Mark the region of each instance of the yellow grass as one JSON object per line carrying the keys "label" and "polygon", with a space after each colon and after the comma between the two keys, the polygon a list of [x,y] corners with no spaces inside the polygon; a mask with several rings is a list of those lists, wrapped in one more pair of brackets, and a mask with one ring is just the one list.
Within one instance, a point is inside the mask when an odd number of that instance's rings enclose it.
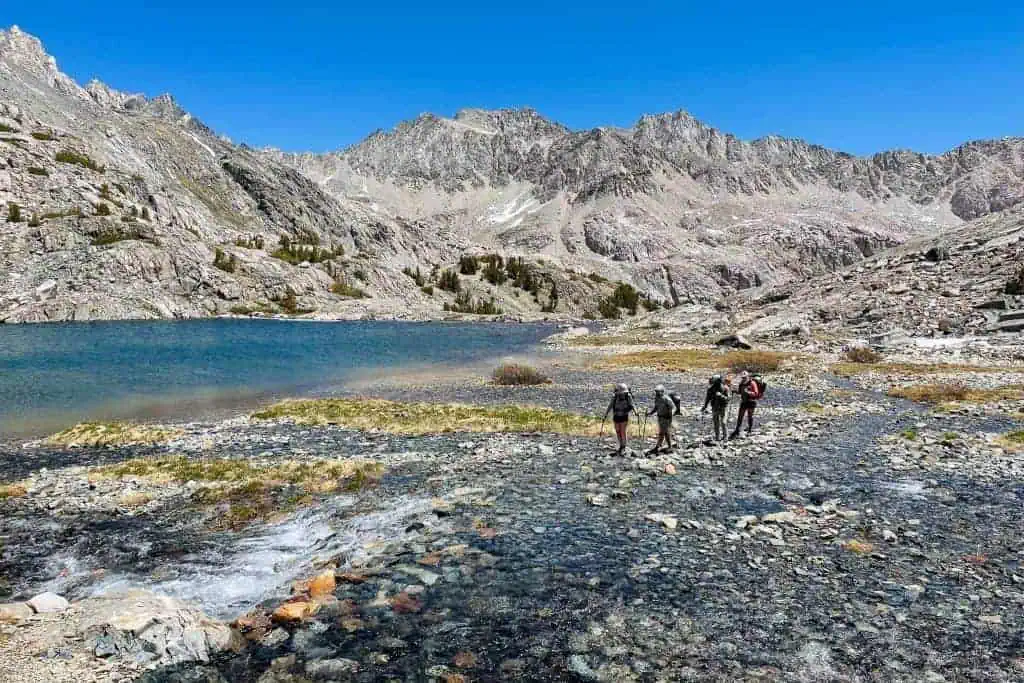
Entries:
{"label": "yellow grass", "polygon": [[917,375],[971,373],[1014,372],[1024,373],[1024,367],[1014,366],[991,366],[960,364],[937,363],[907,363],[903,362],[861,363],[842,362],[831,366],[832,373],[842,377],[851,377],[868,373],[916,376]]}
{"label": "yellow grass", "polygon": [[157,444],[173,439],[182,434],[180,430],[151,425],[137,425],[125,423],[82,423],[53,435],[46,439],[44,443],[49,446],[64,447],[93,447]]}
{"label": "yellow grass", "polygon": [[864,555],[869,554],[874,551],[874,545],[868,542],[857,540],[850,540],[843,543],[842,547],[847,550],[854,553]]}
{"label": "yellow grass", "polygon": [[597,367],[604,369],[631,368],[642,368],[670,372],[683,372],[691,370],[712,370],[717,369],[748,370],[755,372],[770,372],[779,370],[786,361],[797,358],[797,354],[791,353],[760,351],[731,351],[723,352],[711,349],[686,348],[671,350],[631,352],[612,356],[597,361]]}
{"label": "yellow grass", "polygon": [[[383,465],[363,460],[319,460],[299,462],[288,461],[271,464],[254,464],[247,461],[227,459],[193,460],[183,457],[136,458],[119,464],[96,468],[90,471],[90,480],[131,477],[155,484],[194,481],[202,485],[192,494],[192,501],[200,505],[225,505],[217,523],[221,527],[236,528],[257,520],[266,519],[314,502],[314,495],[344,491],[355,492],[376,484],[383,473]],[[133,507],[144,505],[152,499],[149,493],[139,492],[124,495],[119,501],[122,506]]]}
{"label": "yellow grass", "polygon": [[8,498],[15,498],[27,495],[27,488],[21,484],[0,484],[0,500]]}
{"label": "yellow grass", "polygon": [[988,389],[976,389],[957,384],[917,384],[908,386],[894,387],[888,391],[888,396],[924,403],[936,404],[949,403],[970,403],[981,404],[992,403],[1007,400],[1024,400],[1024,390],[1018,385],[1007,385],[1000,387]]}
{"label": "yellow grass", "polygon": [[405,403],[373,399],[318,399],[314,400],[289,400],[271,406],[254,414],[253,419],[269,420],[287,418],[303,424],[331,424],[357,429],[371,429],[404,434],[422,434],[456,432],[545,432],[590,435],[598,433],[601,421],[596,418],[561,412],[542,407],[513,405],[499,406],[475,406],[451,404]]}
{"label": "yellow grass", "polygon": [[642,333],[602,335],[594,334],[571,338],[567,344],[576,347],[597,347],[664,344],[666,340],[662,338],[656,338],[648,332]]}
{"label": "yellow grass", "polygon": [[1003,435],[999,440],[1000,445],[1010,450],[1019,451],[1024,451],[1024,430],[1017,430]]}

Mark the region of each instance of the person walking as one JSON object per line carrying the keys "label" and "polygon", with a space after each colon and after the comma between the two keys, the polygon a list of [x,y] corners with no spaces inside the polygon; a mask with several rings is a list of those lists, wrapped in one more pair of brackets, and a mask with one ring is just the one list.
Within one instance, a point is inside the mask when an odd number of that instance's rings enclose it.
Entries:
{"label": "person walking", "polygon": [[701,412],[706,415],[709,405],[712,410],[714,432],[716,441],[726,439],[727,433],[726,414],[730,398],[729,390],[722,375],[716,374],[709,379],[709,385]]}
{"label": "person walking", "polygon": [[764,390],[763,380],[759,376],[752,378],[748,371],[743,371],[736,391],[740,396],[740,406],[738,412],[737,422],[734,430],[730,435],[730,439],[738,438],[745,415],[747,420],[746,435],[752,431],[754,413],[756,409],[758,400],[763,396]]}
{"label": "person walking", "polygon": [[631,413],[640,418],[631,394],[627,385],[622,383],[616,385],[613,396],[604,415],[605,420],[610,412],[613,417],[613,422],[619,445],[617,453],[620,457],[625,454],[627,447],[629,418]]}
{"label": "person walking", "polygon": [[673,418],[675,411],[675,403],[667,396],[663,385],[658,385],[655,389],[655,400],[653,408],[646,414],[649,416],[657,414],[659,431],[656,446],[645,453],[649,455],[659,452],[663,439],[666,444],[666,452],[672,450],[673,446],[671,434]]}

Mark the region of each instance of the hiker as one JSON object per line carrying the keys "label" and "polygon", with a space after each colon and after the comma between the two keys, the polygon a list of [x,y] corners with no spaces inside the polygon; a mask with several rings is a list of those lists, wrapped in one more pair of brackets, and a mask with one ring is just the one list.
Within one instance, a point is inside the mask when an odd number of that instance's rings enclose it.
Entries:
{"label": "hiker", "polygon": [[644,454],[650,455],[658,452],[663,440],[666,444],[666,452],[673,449],[671,434],[673,417],[676,409],[673,401],[667,396],[663,385],[658,385],[655,389],[655,398],[654,407],[646,414],[649,416],[657,414],[659,431],[656,445]]}
{"label": "hiker", "polygon": [[730,396],[729,389],[722,375],[716,374],[709,379],[709,386],[707,390],[704,404],[701,410],[702,414],[706,414],[709,406],[712,408],[712,412],[715,440],[724,440],[727,436],[726,413],[729,404]]}
{"label": "hiker", "polygon": [[758,375],[752,378],[749,372],[743,371],[740,377],[740,381],[736,391],[740,396],[740,404],[736,426],[729,438],[733,439],[738,438],[745,414],[747,421],[746,435],[751,433],[753,425],[753,417],[758,401],[763,397],[766,386],[765,381]]}
{"label": "hiker", "polygon": [[605,420],[611,412],[613,416],[613,421],[619,444],[618,455],[624,455],[627,447],[627,432],[630,413],[635,414],[639,422],[640,417],[634,403],[633,398],[626,384],[621,383],[616,385],[613,396],[604,415]]}

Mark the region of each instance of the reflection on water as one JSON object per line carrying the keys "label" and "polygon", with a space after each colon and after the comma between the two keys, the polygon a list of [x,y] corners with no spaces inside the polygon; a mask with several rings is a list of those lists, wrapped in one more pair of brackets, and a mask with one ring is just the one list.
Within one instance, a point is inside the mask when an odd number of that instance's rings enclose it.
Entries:
{"label": "reflection on water", "polygon": [[386,375],[411,367],[463,366],[525,351],[554,330],[550,326],[502,324],[367,322],[316,323],[266,320],[210,320],[179,322],[114,322],[0,326],[0,437],[35,435],[84,420],[181,418],[237,408],[279,396],[325,392],[353,380]]}

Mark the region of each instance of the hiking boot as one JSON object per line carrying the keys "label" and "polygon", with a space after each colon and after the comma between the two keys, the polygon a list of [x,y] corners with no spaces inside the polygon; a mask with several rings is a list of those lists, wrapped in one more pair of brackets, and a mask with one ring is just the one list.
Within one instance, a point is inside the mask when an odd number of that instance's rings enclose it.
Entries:
{"label": "hiking boot", "polygon": [[657,448],[653,448],[649,450],[644,452],[644,455],[652,455],[657,454],[658,450]]}
{"label": "hiking boot", "polygon": [[739,435],[739,431],[737,430],[730,434],[728,438],[731,442],[731,440],[735,440]]}

